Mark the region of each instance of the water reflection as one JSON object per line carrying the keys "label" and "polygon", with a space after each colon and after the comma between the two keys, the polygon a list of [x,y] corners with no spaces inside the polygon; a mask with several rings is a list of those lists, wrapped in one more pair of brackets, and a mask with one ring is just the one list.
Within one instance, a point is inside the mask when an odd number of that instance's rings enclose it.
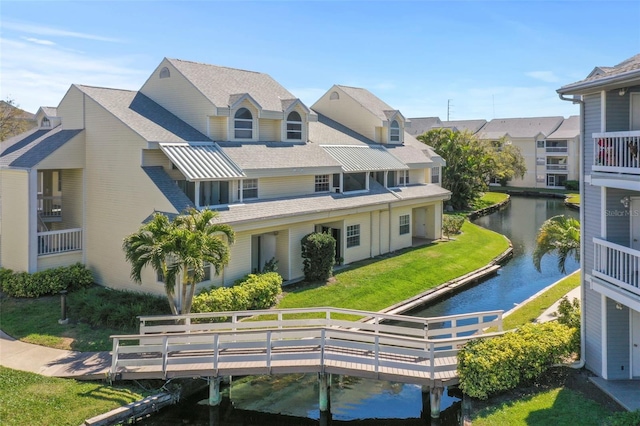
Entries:
{"label": "water reflection", "polygon": [[[347,377],[334,377],[331,389],[331,418],[321,418],[318,407],[318,388],[316,375],[257,376],[235,379],[221,407],[215,409],[197,404],[197,400],[206,399],[206,393],[185,404],[165,410],[161,414],[139,423],[146,426],[191,425],[306,425],[343,424],[365,426],[400,425],[404,426],[437,424],[443,426],[459,424],[459,399],[447,392],[443,395],[441,419],[432,422],[427,413],[423,413],[423,395],[419,386]],[[513,197],[509,208],[479,219],[475,223],[508,236],[514,246],[514,256],[500,271],[498,275],[424,309],[416,310],[410,314],[428,317],[499,309],[508,310],[562,277],[557,268],[556,256],[543,257],[541,274],[533,267],[532,258],[537,231],[546,218],[559,214],[568,214],[578,218],[577,212],[566,209],[561,200]],[[571,259],[566,264],[568,273],[575,271],[580,265]]]}

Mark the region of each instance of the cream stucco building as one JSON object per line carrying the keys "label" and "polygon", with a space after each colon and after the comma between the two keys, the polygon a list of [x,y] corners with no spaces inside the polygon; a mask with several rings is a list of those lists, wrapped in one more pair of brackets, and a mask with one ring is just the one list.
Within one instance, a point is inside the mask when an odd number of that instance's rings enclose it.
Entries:
{"label": "cream stucco building", "polygon": [[[269,259],[278,260],[278,270],[286,281],[303,277],[300,240],[311,231],[330,232],[336,239],[337,257],[349,263],[411,246],[414,239],[435,239],[441,237],[442,203],[451,195],[438,184],[443,159],[404,130],[410,125],[403,115],[364,89],[335,85],[310,108],[266,74],[165,58],[138,91],[72,85],[56,108],[41,108],[37,114],[38,128],[1,143],[0,154],[0,266],[30,272],[83,261],[93,272],[97,282],[113,288],[138,290],[142,288],[132,282],[122,248],[123,237],[137,230],[154,212],[177,214],[189,207],[217,209],[221,221],[232,226],[237,235],[229,264],[219,276],[210,275],[204,285],[229,285],[243,275],[262,268]],[[143,276],[142,290],[159,293],[164,289],[150,268]]]}

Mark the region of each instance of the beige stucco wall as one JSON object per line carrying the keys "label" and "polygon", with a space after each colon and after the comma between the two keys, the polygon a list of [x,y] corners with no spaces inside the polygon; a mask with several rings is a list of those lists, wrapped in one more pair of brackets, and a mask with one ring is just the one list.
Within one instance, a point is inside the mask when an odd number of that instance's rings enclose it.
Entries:
{"label": "beige stucco wall", "polygon": [[2,193],[1,214],[2,219],[0,233],[2,248],[0,263],[2,267],[11,269],[15,271],[29,271],[29,242],[30,238],[29,231],[29,172],[25,170],[0,169],[0,193]]}
{"label": "beige stucco wall", "polygon": [[38,256],[37,267],[37,271],[42,271],[48,269],[63,266],[67,266],[83,262],[83,257],[82,252],[77,251],[75,252],[63,253],[59,254],[43,256]]}

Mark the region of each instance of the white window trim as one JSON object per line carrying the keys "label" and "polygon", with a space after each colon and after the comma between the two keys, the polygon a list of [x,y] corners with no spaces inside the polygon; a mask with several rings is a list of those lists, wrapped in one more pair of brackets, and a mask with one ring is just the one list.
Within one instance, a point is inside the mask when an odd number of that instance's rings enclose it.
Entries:
{"label": "white window trim", "polygon": [[411,183],[410,182],[409,174],[409,170],[400,170],[397,177],[398,181],[398,186],[406,186]]}
{"label": "white window trim", "polygon": [[[324,174],[320,175],[315,175],[314,178],[314,192],[317,193],[323,193],[330,192],[331,190],[331,175],[327,174]],[[323,185],[326,184],[328,189],[324,190],[318,190],[318,185]],[[319,182],[319,178],[323,180]],[[326,178],[326,182],[324,181]]]}
{"label": "white window trim", "polygon": [[[346,229],[346,239],[345,243],[347,248],[359,247],[361,244],[361,233],[360,224],[356,224],[352,225],[348,225]],[[357,237],[357,244],[351,244],[350,246],[349,240],[350,238],[354,238]],[[357,230],[357,233],[349,234],[350,228],[352,229],[350,230]]]}
{"label": "white window trim", "polygon": [[[282,140],[289,141],[296,141],[300,142],[306,140],[306,114],[302,113],[295,109],[287,112],[285,117],[282,130],[283,134]],[[293,130],[290,132],[299,132],[300,135],[300,139],[289,139],[288,134],[289,133],[288,126],[290,124],[300,124],[300,130]],[[292,112],[296,112],[301,116],[301,121],[289,121],[288,118]]]}
{"label": "white window trim", "polygon": [[[441,184],[442,180],[441,172],[442,168],[440,166],[436,166],[431,168],[431,175],[430,179],[431,183],[436,184]],[[434,181],[434,171],[437,171],[437,181]]]}
{"label": "white window trim", "polygon": [[[259,183],[257,178],[252,178],[250,179],[246,179],[241,181],[238,186],[239,197],[240,203],[244,200],[254,200],[259,198]],[[245,190],[253,190],[256,189],[256,197],[245,197]],[[245,187],[245,184],[248,184],[255,181],[255,187],[248,187],[250,186]]]}
{"label": "white window trim", "polygon": [[[403,142],[402,135],[402,127],[399,120],[395,119],[390,122],[389,126],[389,130],[388,139],[389,143],[399,144]],[[397,126],[398,132],[398,140],[392,140],[392,129],[395,129],[392,126],[394,122],[398,124],[398,128]]]}
{"label": "white window trim", "polygon": [[[246,103],[242,103],[230,111],[228,123],[228,139],[232,141],[255,141],[259,140],[259,136],[258,113],[256,109],[252,107],[247,106]],[[252,125],[251,130],[252,134],[252,138],[235,138],[235,132],[236,128],[235,126],[236,120],[242,121],[246,122],[251,121]],[[252,120],[246,119],[236,119],[235,115],[242,108],[246,109],[250,112],[252,116]],[[238,129],[241,130],[250,130],[248,129]]]}
{"label": "white window trim", "polygon": [[[399,235],[406,235],[411,233],[411,224],[410,217],[409,213],[404,215],[400,215],[399,218]],[[406,227],[407,231],[405,232],[401,232],[403,231],[403,227]],[[406,219],[406,223],[403,223],[403,219]]]}

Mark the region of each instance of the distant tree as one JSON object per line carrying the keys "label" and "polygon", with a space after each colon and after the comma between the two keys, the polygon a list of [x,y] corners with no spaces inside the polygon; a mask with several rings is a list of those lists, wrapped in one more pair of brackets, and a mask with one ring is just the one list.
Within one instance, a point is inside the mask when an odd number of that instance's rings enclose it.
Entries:
{"label": "distant tree", "polygon": [[492,155],[496,166],[492,172],[492,177],[497,178],[501,185],[504,186],[511,180],[516,177],[523,178],[527,170],[520,148],[504,141],[500,141],[497,146],[494,147]]}
{"label": "distant tree", "polygon": [[576,219],[563,215],[557,215],[545,221],[538,232],[536,240],[536,247],[533,254],[533,263],[537,270],[541,272],[541,260],[544,255],[554,253],[558,255],[558,268],[561,273],[566,273],[566,262],[569,257],[573,257],[576,261],[580,261],[580,222]]}
{"label": "distant tree", "polygon": [[32,123],[30,122],[26,112],[20,109],[13,99],[8,98],[4,101],[0,101],[0,141],[3,141],[11,137],[22,133],[30,128]]}
{"label": "distant tree", "polygon": [[459,132],[444,128],[438,128],[429,131],[417,137],[420,141],[432,147],[447,163],[442,172],[442,186],[452,192],[450,203],[455,210],[466,210],[486,190],[489,179],[496,166],[494,156],[494,151],[489,144],[479,140],[468,131]]}

